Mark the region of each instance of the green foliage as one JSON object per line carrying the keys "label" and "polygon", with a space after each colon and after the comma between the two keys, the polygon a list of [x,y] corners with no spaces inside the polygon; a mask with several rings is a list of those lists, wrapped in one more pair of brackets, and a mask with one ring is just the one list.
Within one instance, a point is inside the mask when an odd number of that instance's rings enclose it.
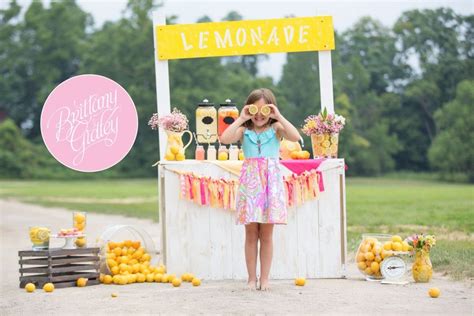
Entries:
{"label": "green foliage", "polygon": [[[12,168],[2,176],[21,177],[89,178],[122,175],[133,177],[150,177],[157,174],[150,165],[158,159],[158,136],[147,125],[148,119],[156,110],[153,36],[151,12],[162,5],[155,0],[129,0],[121,18],[95,29],[90,14],[82,10],[74,0],[54,2],[48,7],[34,0],[21,16],[21,7],[13,0],[0,13],[0,115],[6,114],[21,130],[22,143],[18,145],[38,168],[22,168],[12,152],[3,150],[0,158]],[[458,15],[449,9],[442,8],[434,10],[415,10],[404,12],[391,28],[370,17],[364,17],[343,33],[336,34],[336,50],[332,53],[335,105],[336,112],[345,116],[348,122],[340,137],[340,156],[345,158],[349,166],[348,175],[377,175],[396,170],[430,171],[434,167],[449,176],[463,171],[440,165],[441,146],[453,137],[450,127],[455,123],[445,124],[439,116],[455,97],[455,87],[463,80],[473,80],[474,68],[474,17]],[[42,106],[48,94],[58,84],[69,77],[84,73],[96,73],[112,78],[129,92],[136,105],[139,119],[138,137],[129,155],[115,167],[99,174],[84,174],[68,170],[56,162],[41,143],[39,135],[39,120]],[[191,131],[195,128],[194,113],[196,104],[205,98],[218,105],[228,98],[241,106],[252,89],[266,87],[274,91],[282,113],[299,128],[306,117],[319,111],[320,96],[317,54],[313,52],[289,53],[279,82],[258,75],[258,63],[268,55],[255,55],[177,60],[169,61],[172,106],[176,106],[189,117]],[[457,156],[464,161],[471,152],[467,147],[468,141],[458,138],[456,148],[461,154],[450,153],[450,162]],[[243,20],[243,16],[236,11],[231,11],[222,19],[226,21]],[[462,162],[463,169],[472,173],[473,166]],[[176,23],[177,16],[168,16],[167,24]],[[212,22],[208,16],[203,16],[196,22]],[[448,109],[446,113],[455,121],[455,112]],[[310,148],[310,138],[305,136],[306,149]],[[194,149],[194,143],[188,150],[188,156]],[[470,125],[458,123],[466,129]]]}
{"label": "green foliage", "polygon": [[441,131],[437,135],[429,152],[429,156],[432,166],[446,174],[457,173],[461,172],[466,173],[470,182],[474,182],[474,116],[473,112],[474,100],[474,81],[470,80],[465,80],[458,85],[455,99],[445,105],[435,113],[436,124]]}

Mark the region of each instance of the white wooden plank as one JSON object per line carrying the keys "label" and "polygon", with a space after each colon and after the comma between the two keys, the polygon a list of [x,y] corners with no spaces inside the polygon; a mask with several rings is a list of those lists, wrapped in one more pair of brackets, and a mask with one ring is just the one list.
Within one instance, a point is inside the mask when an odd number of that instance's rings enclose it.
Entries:
{"label": "white wooden plank", "polygon": [[318,51],[319,67],[320,90],[321,106],[321,110],[326,106],[328,113],[334,113],[333,88],[332,70],[331,55],[331,50],[327,51]]}
{"label": "white wooden plank", "polygon": [[[156,85],[157,107],[157,112],[160,117],[170,113],[170,88],[169,79],[168,60],[160,60],[157,58],[159,50],[155,35],[157,26],[166,24],[166,16],[160,11],[153,11],[153,32],[154,48],[155,74]],[[167,141],[166,134],[159,129],[158,131],[159,139],[159,147],[160,149],[159,154],[160,160],[162,160],[165,154]]]}

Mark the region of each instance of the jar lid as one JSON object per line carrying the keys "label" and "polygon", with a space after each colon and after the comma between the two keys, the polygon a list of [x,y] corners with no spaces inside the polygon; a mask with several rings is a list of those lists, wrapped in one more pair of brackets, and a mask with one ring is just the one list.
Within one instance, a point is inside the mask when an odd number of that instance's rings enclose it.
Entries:
{"label": "jar lid", "polygon": [[207,99],[203,99],[201,103],[198,104],[198,106],[214,106],[214,104],[209,102],[209,100]]}
{"label": "jar lid", "polygon": [[221,103],[220,106],[234,106],[235,108],[236,104],[234,103],[232,103],[231,99],[227,99],[226,98],[225,103]]}

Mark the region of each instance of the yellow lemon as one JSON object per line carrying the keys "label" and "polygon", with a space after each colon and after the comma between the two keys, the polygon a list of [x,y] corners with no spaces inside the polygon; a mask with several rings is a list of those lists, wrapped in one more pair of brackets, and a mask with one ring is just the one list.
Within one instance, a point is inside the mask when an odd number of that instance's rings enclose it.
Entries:
{"label": "yellow lemon", "polygon": [[243,152],[239,152],[238,156],[238,160],[244,160],[244,156]]}
{"label": "yellow lemon", "polygon": [[128,282],[128,276],[120,276],[119,281],[119,285],[126,285]]}
{"label": "yellow lemon", "polygon": [[113,293],[112,292],[111,297],[115,298],[119,295],[117,293]]}
{"label": "yellow lemon", "polygon": [[139,241],[132,241],[132,247],[135,249],[139,249],[141,244],[141,242]]}
{"label": "yellow lemon", "polygon": [[78,229],[79,231],[83,231],[85,228],[85,223],[74,223],[74,227]]}
{"label": "yellow lemon", "polygon": [[119,284],[121,277],[121,276],[117,274],[118,275],[114,275],[112,279],[112,280],[114,284]]}
{"label": "yellow lemon", "polygon": [[46,283],[43,287],[43,289],[44,291],[49,293],[54,291],[55,287],[54,287],[53,283]]}
{"label": "yellow lemon", "polygon": [[130,261],[129,257],[127,256],[121,256],[121,263],[126,264]]}
{"label": "yellow lemon", "polygon": [[170,282],[170,284],[175,277],[176,279],[176,275],[174,274],[169,274],[168,277],[168,282]]}
{"label": "yellow lemon", "polygon": [[256,115],[258,112],[258,107],[254,104],[253,104],[249,106],[248,110],[250,115]]}
{"label": "yellow lemon", "polygon": [[167,283],[169,282],[169,278],[168,274],[163,274],[162,277],[162,283]]}
{"label": "yellow lemon", "polygon": [[262,107],[261,108],[260,110],[262,115],[266,116],[270,115],[271,111],[271,108],[268,106],[266,105]]}
{"label": "yellow lemon", "polygon": [[117,248],[117,243],[112,241],[111,240],[108,244],[110,250],[113,250],[116,246]]}
{"label": "yellow lemon", "polygon": [[359,252],[356,257],[356,261],[359,262],[365,261],[365,257],[364,253]]}
{"label": "yellow lemon", "polygon": [[201,284],[201,280],[198,278],[194,277],[192,280],[192,285],[195,286],[200,286]]}
{"label": "yellow lemon", "polygon": [[409,242],[403,241],[402,244],[402,251],[407,252],[405,251],[409,251],[409,247],[410,247],[408,243]]}
{"label": "yellow lemon", "polygon": [[29,283],[25,285],[25,288],[26,292],[30,293],[34,291],[35,291],[36,287],[35,284],[31,283]]}
{"label": "yellow lemon", "polygon": [[115,266],[111,268],[111,272],[113,275],[117,275],[120,271],[118,266]]}
{"label": "yellow lemon", "polygon": [[380,255],[377,255],[374,260],[375,260],[375,262],[379,263],[383,260],[382,259]]}
{"label": "yellow lemon", "polygon": [[395,235],[391,237],[391,241],[394,242],[400,242],[400,243],[402,242],[402,238],[400,236],[396,235]]}
{"label": "yellow lemon", "polygon": [[157,273],[164,274],[166,272],[163,266],[159,266],[155,271]]}
{"label": "yellow lemon", "polygon": [[146,253],[140,258],[144,261],[150,261],[151,257],[148,253]]}
{"label": "yellow lemon", "polygon": [[84,214],[82,213],[75,213],[74,216],[74,221],[77,223],[84,223],[86,218]]}
{"label": "yellow lemon", "polygon": [[135,274],[131,274],[129,277],[130,284],[131,283],[135,283],[137,280],[137,275]]}
{"label": "yellow lemon", "polygon": [[176,159],[177,161],[181,161],[185,160],[185,154],[183,153],[180,153],[176,154]]}
{"label": "yellow lemon", "polygon": [[148,274],[146,274],[146,282],[154,282],[154,274],[150,273]]}
{"label": "yellow lemon", "polygon": [[440,289],[435,287],[434,288],[430,288],[428,292],[429,296],[433,298],[435,298],[439,297],[440,293]]}
{"label": "yellow lemon", "polygon": [[295,285],[300,286],[304,286],[306,282],[305,278],[296,278],[295,281]]}
{"label": "yellow lemon", "polygon": [[362,271],[366,269],[367,267],[365,262],[363,261],[362,262],[358,262],[357,264],[360,271],[361,269]]}
{"label": "yellow lemon", "polygon": [[179,287],[181,285],[182,281],[180,278],[174,278],[171,283],[173,283],[171,284],[175,287]]}
{"label": "yellow lemon", "polygon": [[78,280],[77,278],[76,285],[79,287],[85,287],[87,285],[88,279],[86,278],[79,278]]}
{"label": "yellow lemon", "polygon": [[163,275],[159,273],[156,273],[154,276],[154,282],[161,283],[162,281],[162,279]]}
{"label": "yellow lemon", "polygon": [[181,277],[182,281],[187,282],[188,282],[188,273],[185,273],[181,275]]}
{"label": "yellow lemon", "polygon": [[374,261],[375,262],[372,262],[370,266],[371,270],[375,273],[378,272],[380,267],[379,268],[379,263],[378,263]]}
{"label": "yellow lemon", "polygon": [[386,241],[388,242],[385,242],[383,248],[386,250],[392,250],[392,243],[390,241]]}
{"label": "yellow lemon", "polygon": [[116,247],[113,249],[113,253],[117,256],[115,257],[121,256],[122,252],[122,249],[120,247]]}
{"label": "yellow lemon", "polygon": [[373,253],[371,252],[367,252],[365,255],[366,260],[371,261],[373,261],[375,257]]}
{"label": "yellow lemon", "polygon": [[171,153],[175,154],[175,155],[179,153],[180,149],[181,148],[177,145],[171,145],[170,148]]}
{"label": "yellow lemon", "polygon": [[103,279],[103,283],[106,284],[111,284],[112,282],[112,276],[110,275],[105,275]]}
{"label": "yellow lemon", "polygon": [[221,151],[218,155],[218,160],[228,160],[228,156],[227,152],[222,151],[222,153]]}
{"label": "yellow lemon", "polygon": [[144,274],[140,273],[138,273],[137,276],[137,281],[138,283],[142,283],[146,281],[146,276]]}
{"label": "yellow lemon", "polygon": [[174,161],[175,159],[175,155],[173,153],[169,152],[168,154],[167,152],[164,158],[166,160],[170,161]]}
{"label": "yellow lemon", "polygon": [[393,242],[392,245],[392,250],[397,251],[402,251],[402,243],[397,241],[398,242]]}
{"label": "yellow lemon", "polygon": [[366,274],[371,275],[373,274],[373,272],[371,268],[369,267],[367,267],[364,271]]}

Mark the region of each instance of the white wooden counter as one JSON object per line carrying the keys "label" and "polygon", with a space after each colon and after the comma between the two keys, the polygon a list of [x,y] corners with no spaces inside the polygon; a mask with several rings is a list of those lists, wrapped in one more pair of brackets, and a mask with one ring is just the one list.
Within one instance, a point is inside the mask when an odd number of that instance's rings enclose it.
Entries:
{"label": "white wooden counter", "polygon": [[[204,279],[220,280],[225,279],[247,279],[244,253],[244,225],[235,225],[235,212],[198,205],[190,201],[179,199],[180,185],[178,176],[165,168],[194,172],[198,174],[214,177],[236,178],[233,174],[213,164],[194,160],[187,160],[180,162],[161,161],[159,168],[160,221],[162,232],[161,248],[162,258],[170,272],[179,275],[186,272],[191,272]],[[323,175],[325,190],[321,194],[319,199],[306,202],[303,206],[288,208],[288,225],[275,225],[274,234],[274,252],[270,278],[275,279],[292,279],[296,277],[317,278],[340,278],[345,276],[346,248],[345,172],[343,159],[331,159],[323,162],[319,168]]]}

